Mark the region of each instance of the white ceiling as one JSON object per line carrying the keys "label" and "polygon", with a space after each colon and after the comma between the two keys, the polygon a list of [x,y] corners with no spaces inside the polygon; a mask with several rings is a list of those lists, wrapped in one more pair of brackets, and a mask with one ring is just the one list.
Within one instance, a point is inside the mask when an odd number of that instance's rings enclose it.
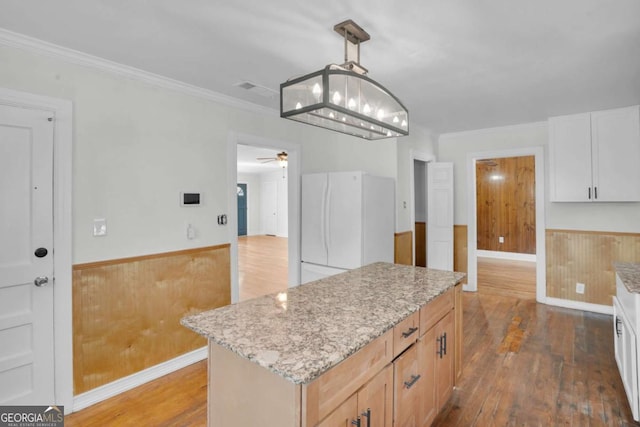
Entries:
{"label": "white ceiling", "polygon": [[410,111],[411,123],[419,124],[440,133],[544,120],[547,116],[640,104],[640,1],[636,0],[385,0],[326,0],[319,2],[291,0],[189,0],[0,0],[0,27],[16,32],[275,109],[279,108],[277,95],[267,99],[233,85],[245,80],[276,90],[288,78],[321,69],[329,63],[343,63],[343,40],[333,30],[333,25],[350,17],[372,36],[362,47],[361,63],[373,78],[397,95]]}

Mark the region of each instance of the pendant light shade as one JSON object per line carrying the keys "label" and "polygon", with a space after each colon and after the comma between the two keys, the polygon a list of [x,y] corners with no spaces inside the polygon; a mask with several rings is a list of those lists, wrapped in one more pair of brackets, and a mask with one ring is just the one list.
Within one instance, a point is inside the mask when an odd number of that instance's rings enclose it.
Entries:
{"label": "pendant light shade", "polygon": [[[380,84],[365,75],[367,71],[358,63],[360,42],[368,40],[370,36],[356,24],[349,20],[337,25],[334,29],[345,36],[345,65],[328,65],[323,69],[288,81],[280,85],[280,113],[281,117],[290,119],[371,140],[408,135],[408,111],[396,97]],[[358,59],[350,61],[348,43],[356,46]]]}

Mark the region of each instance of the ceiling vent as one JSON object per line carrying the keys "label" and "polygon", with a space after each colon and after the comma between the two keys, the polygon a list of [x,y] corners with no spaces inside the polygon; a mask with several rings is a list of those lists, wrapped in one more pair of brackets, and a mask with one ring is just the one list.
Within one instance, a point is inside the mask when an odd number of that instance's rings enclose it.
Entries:
{"label": "ceiling vent", "polygon": [[238,83],[234,84],[234,86],[247,90],[253,93],[261,96],[266,98],[270,98],[279,93],[277,91],[264,86],[259,85],[249,81],[243,81]]}

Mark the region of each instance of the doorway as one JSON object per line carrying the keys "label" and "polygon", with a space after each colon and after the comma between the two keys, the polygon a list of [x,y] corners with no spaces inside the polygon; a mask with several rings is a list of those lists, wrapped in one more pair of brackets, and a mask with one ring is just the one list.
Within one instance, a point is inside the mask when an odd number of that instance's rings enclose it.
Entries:
{"label": "doorway", "polygon": [[[483,272],[491,270],[491,264],[501,264],[492,270],[498,275],[506,264],[511,263],[516,271],[518,262],[533,262],[535,266],[535,297],[537,301],[542,302],[546,299],[545,232],[544,203],[544,160],[542,147],[527,148],[474,153],[468,153],[467,158],[467,206],[468,226],[467,231],[468,253],[468,268],[467,283],[464,287],[465,290],[478,291],[479,263],[485,263]],[[524,218],[535,229],[529,236],[528,243],[521,247],[532,246],[532,239],[535,254],[514,254],[507,251],[494,250],[506,245],[509,238],[509,246],[517,240],[515,231],[499,231],[495,224],[489,224],[486,228],[480,229],[478,224],[484,221],[478,217],[494,218],[497,214],[478,209],[478,192],[484,185],[478,185],[477,171],[487,167],[488,172],[485,178],[499,182],[502,178],[500,173],[491,174],[491,169],[503,161],[499,159],[526,157],[533,156],[533,170],[535,207],[529,217]],[[489,241],[488,246],[490,250],[483,249],[485,240]],[[512,221],[511,226],[522,226]],[[526,233],[520,233],[522,237],[526,237]],[[505,281],[514,280],[513,278],[506,278]],[[509,232],[511,237],[504,236]],[[500,204],[494,200],[493,204]]]}
{"label": "doorway", "polygon": [[[299,147],[295,144],[279,141],[268,140],[250,135],[231,134],[228,142],[230,174],[233,178],[233,202],[229,204],[232,210],[229,214],[231,249],[231,267],[232,303],[268,293],[285,291],[289,287],[299,285]],[[241,235],[244,230],[241,224],[246,217],[246,235]],[[241,200],[237,195],[242,191],[246,194],[246,200]],[[242,214],[243,204],[246,201],[246,215]],[[286,153],[286,161],[283,161],[283,153]]]}

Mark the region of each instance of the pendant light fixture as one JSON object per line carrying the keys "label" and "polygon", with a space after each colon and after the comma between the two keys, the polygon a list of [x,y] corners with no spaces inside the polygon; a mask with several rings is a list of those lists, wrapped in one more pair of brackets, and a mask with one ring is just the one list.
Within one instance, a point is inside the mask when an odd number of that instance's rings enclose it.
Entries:
{"label": "pendant light fixture", "polygon": [[360,44],[370,39],[370,35],[350,19],[334,26],[334,30],[344,37],[345,55],[345,63],[341,65],[331,64],[320,70],[298,78],[291,79],[280,85],[280,116],[286,118],[371,140],[408,135],[408,112],[399,99],[377,82],[366,76],[368,71],[360,65]]}

